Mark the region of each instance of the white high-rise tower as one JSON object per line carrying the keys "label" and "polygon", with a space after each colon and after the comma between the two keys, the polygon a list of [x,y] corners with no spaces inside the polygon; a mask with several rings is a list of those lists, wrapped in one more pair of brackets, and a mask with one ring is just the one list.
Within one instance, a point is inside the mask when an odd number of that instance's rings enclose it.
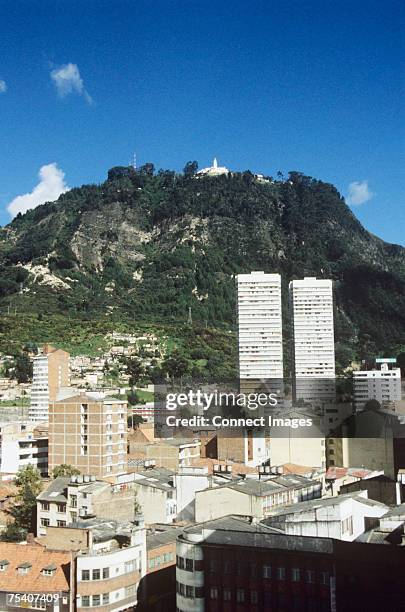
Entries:
{"label": "white high-rise tower", "polygon": [[293,323],[293,387],[294,399],[329,401],[335,399],[335,357],[332,280],[307,277],[302,280],[292,280],[289,285],[290,301]]}
{"label": "white high-rise tower", "polygon": [[[263,392],[280,394],[282,388],[283,368],[282,323],[281,290],[281,278],[279,274],[266,274],[262,272],[252,272],[248,274],[239,274],[237,278],[238,286],[239,362],[239,378],[240,392],[246,394]],[[259,465],[268,460],[270,456],[269,431],[265,429],[245,429],[244,434],[244,460],[247,465]]]}
{"label": "white high-rise tower", "polygon": [[277,274],[266,274],[262,272],[252,272],[248,274],[239,274],[237,278],[238,286],[238,314],[239,336],[239,376],[242,381],[249,379],[259,379],[263,380],[283,378],[282,314],[281,301],[281,276]]}

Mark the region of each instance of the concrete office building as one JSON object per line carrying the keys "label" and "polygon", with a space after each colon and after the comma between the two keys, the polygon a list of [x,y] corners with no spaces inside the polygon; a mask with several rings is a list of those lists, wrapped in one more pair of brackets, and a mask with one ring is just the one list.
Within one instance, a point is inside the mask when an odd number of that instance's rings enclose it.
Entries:
{"label": "concrete office building", "polygon": [[[256,271],[249,274],[241,274],[237,275],[238,295],[238,341],[239,363],[239,380],[240,392],[246,394],[264,391],[277,394],[281,397],[283,374],[282,313],[281,298],[281,276],[277,274],[266,274],[260,271]],[[243,460],[246,465],[259,465],[269,459],[269,430],[245,430],[240,438],[243,448]]]}
{"label": "concrete office building", "polygon": [[334,335],[333,304],[332,281],[310,277],[306,277],[302,280],[292,280],[289,285],[289,297],[293,328],[293,396],[294,400],[330,401],[335,399],[335,358]]}
{"label": "concrete office building", "polygon": [[354,403],[356,411],[362,410],[367,402],[371,400],[376,400],[383,406],[387,406],[393,402],[401,401],[401,368],[395,368],[389,369],[388,362],[383,362],[380,369],[365,370],[353,371],[354,395]]}
{"label": "concrete office building", "polygon": [[262,272],[252,272],[248,274],[241,274],[237,275],[238,291],[239,358],[239,374],[242,384],[250,379],[256,380],[283,379],[282,313],[281,302],[281,276],[277,274],[266,274]]}
{"label": "concrete office building", "polygon": [[70,382],[69,360],[70,356],[67,352],[60,349],[56,349],[50,345],[46,344],[41,351],[33,360],[33,378],[31,390],[31,402],[28,414],[30,421],[39,422],[48,420],[48,410],[49,402],[55,401],[61,388],[69,386]]}
{"label": "concrete office building", "polygon": [[56,466],[62,464],[69,464],[79,469],[82,474],[91,474],[100,478],[125,472],[126,466],[127,438],[127,402],[111,398],[104,398],[104,394],[88,393],[78,395],[50,403],[49,412],[49,466],[50,472]]}

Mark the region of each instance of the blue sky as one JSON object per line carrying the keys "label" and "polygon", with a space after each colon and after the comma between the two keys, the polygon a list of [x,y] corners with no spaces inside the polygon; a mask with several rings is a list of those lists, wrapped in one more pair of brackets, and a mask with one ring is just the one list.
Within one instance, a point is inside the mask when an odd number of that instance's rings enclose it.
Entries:
{"label": "blue sky", "polygon": [[[153,161],[156,167],[181,170],[187,160],[197,159],[201,167],[208,165],[215,155],[228,168],[274,174],[278,171],[297,170],[335,184],[346,197],[351,193],[353,211],[370,231],[389,241],[405,245],[404,169],[405,165],[404,58],[405,9],[402,0],[373,1],[316,0],[207,2],[183,1],[67,1],[3,0],[0,4],[0,33],[2,44],[0,70],[0,225],[12,219],[6,207],[13,201],[12,211],[64,188],[103,180],[109,167],[128,163],[135,151],[139,163]],[[43,165],[41,185],[27,201],[14,198],[31,192],[39,182],[38,174]]]}

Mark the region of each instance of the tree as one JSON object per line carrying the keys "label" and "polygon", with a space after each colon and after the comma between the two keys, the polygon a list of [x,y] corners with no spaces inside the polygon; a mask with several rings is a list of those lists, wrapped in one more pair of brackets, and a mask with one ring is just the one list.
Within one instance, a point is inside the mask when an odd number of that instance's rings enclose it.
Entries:
{"label": "tree", "polygon": [[196,174],[198,169],[198,162],[196,161],[188,161],[185,166],[183,170],[185,178],[186,177],[190,177]]}
{"label": "tree", "polygon": [[39,470],[30,464],[19,470],[16,476],[15,483],[18,488],[18,492],[13,505],[10,510],[10,514],[14,520],[13,526],[7,528],[8,535],[12,538],[23,538],[29,532],[35,532],[36,526],[36,499],[42,488],[42,482]]}
{"label": "tree", "polygon": [[171,379],[179,378],[180,380],[189,370],[189,365],[187,360],[175,349],[162,363],[162,369],[169,377]]}
{"label": "tree", "polygon": [[126,371],[129,376],[129,383],[132,387],[137,386],[141,378],[143,378],[145,371],[141,361],[136,358],[128,358],[122,361],[126,367]]}
{"label": "tree", "polygon": [[151,176],[153,176],[155,170],[154,165],[153,163],[148,162],[139,168],[140,175],[141,174],[145,174]]}
{"label": "tree", "polygon": [[142,508],[139,502],[137,497],[137,493],[135,491],[134,498],[134,515],[136,516],[142,514]]}
{"label": "tree", "polygon": [[16,357],[14,363],[14,375],[18,383],[26,383],[32,380],[33,368],[32,362],[26,353],[19,353]]}
{"label": "tree", "polygon": [[401,370],[401,377],[404,378],[405,378],[405,352],[401,352],[397,357],[397,365]]}
{"label": "tree", "polygon": [[54,479],[60,477],[69,477],[80,474],[80,470],[68,464],[63,464],[56,466],[52,471],[52,476]]}

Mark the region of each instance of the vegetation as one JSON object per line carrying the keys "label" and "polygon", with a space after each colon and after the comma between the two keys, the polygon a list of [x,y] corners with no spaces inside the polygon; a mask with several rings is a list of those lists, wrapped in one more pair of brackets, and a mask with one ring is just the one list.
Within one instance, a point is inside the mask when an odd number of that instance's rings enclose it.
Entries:
{"label": "vegetation", "polygon": [[69,477],[80,474],[80,470],[68,464],[61,464],[52,469],[52,476],[54,479],[60,477]]}
{"label": "vegetation", "polygon": [[39,494],[42,488],[42,483],[39,471],[30,464],[19,470],[16,476],[15,483],[19,489],[13,505],[9,511],[13,521],[9,523],[2,535],[2,540],[13,541],[23,541],[28,533],[35,533],[36,529],[36,498]]}
{"label": "vegetation", "polygon": [[[336,308],[335,313],[338,369],[343,370],[354,359],[362,359],[368,355],[395,355],[405,350],[405,249],[387,244],[367,232],[353,215],[333,185],[294,172],[262,182],[249,171],[213,177],[196,177],[197,163],[188,161],[181,176],[169,170],[155,171],[152,163],[137,170],[128,166],[109,169],[107,181],[100,185],[89,185],[74,189],[62,195],[57,202],[48,203],[17,217],[10,225],[0,230],[0,312],[0,349],[9,354],[10,347],[17,351],[26,341],[39,342],[49,338],[73,353],[96,355],[105,348],[105,334],[112,329],[156,328],[173,343],[161,372],[145,372],[144,376],[172,376],[181,369],[184,375],[229,376],[235,369],[233,349],[236,315],[235,274],[257,269],[282,273],[286,344],[288,340],[287,291],[289,279],[313,276],[334,279]],[[285,351],[288,370],[289,353]]]}

